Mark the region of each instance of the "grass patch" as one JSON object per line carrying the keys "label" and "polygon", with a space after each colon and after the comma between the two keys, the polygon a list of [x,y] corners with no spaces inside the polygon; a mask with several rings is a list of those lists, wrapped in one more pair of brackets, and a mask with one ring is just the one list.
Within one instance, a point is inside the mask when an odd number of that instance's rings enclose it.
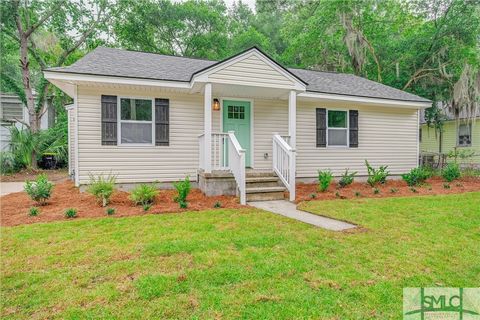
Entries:
{"label": "grass patch", "polygon": [[352,222],[367,228],[367,232],[347,233],[326,231],[279,216],[255,209],[233,210],[222,209],[166,215],[151,215],[122,218],[89,219],[1,228],[1,246],[2,319],[155,318],[222,318],[226,319],[239,318],[283,319],[300,318],[363,319],[367,318],[398,319],[402,313],[402,287],[433,286],[455,286],[474,287],[480,282],[479,253],[480,239],[480,192],[454,195],[401,198],[313,201],[301,205],[306,210]]}

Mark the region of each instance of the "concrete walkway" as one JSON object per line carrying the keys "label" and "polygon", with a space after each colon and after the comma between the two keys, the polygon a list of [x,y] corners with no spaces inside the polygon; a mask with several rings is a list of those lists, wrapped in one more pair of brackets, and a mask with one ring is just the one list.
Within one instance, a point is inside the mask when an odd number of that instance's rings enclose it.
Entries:
{"label": "concrete walkway", "polygon": [[0,196],[6,195],[12,193],[23,191],[24,182],[0,182]]}
{"label": "concrete walkway", "polygon": [[305,212],[297,209],[295,204],[284,200],[280,200],[276,201],[269,201],[249,202],[248,205],[271,212],[277,214],[322,228],[334,231],[340,231],[356,227],[355,225],[345,222]]}

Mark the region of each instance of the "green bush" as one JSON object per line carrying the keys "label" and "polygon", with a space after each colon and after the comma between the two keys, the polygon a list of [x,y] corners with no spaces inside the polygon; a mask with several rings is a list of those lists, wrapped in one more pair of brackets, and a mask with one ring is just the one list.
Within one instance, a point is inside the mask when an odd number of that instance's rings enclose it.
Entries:
{"label": "green bush", "polygon": [[215,202],[213,207],[216,208],[221,208],[222,206],[221,202],[217,201]]}
{"label": "green bush", "polygon": [[159,192],[155,184],[140,184],[132,190],[132,191],[129,198],[130,198],[135,205],[151,205],[154,201],[155,197]]}
{"label": "green bush", "polygon": [[339,181],[338,185],[342,188],[353,183],[355,175],[358,173],[356,172],[349,173],[349,171],[347,168],[346,171],[342,175]]}
{"label": "green bush", "polygon": [[96,177],[90,173],[90,181],[87,190],[90,194],[94,195],[99,203],[104,207],[108,205],[110,198],[114,191],[115,187],[116,177],[112,175],[109,175],[105,177],[103,175],[99,175]]}
{"label": "green bush", "polygon": [[448,183],[444,183],[443,186],[444,189],[450,189],[451,188],[449,184]]}
{"label": "green bush", "polygon": [[319,169],[318,173],[319,189],[321,192],[325,192],[327,190],[331,183],[333,179],[333,175],[331,171],[330,170],[320,171]]}
{"label": "green bush", "polygon": [[429,178],[431,177],[431,171],[423,167],[418,167],[410,170],[410,172],[405,174],[402,174],[402,179],[406,182],[408,186],[415,186],[419,185],[423,183]]}
{"label": "green bush", "polygon": [[31,207],[29,210],[29,216],[38,216],[39,212],[39,209],[36,207]]}
{"label": "green bush", "polygon": [[380,192],[380,190],[379,189],[375,187],[373,190],[374,195],[375,194],[379,194]]}
{"label": "green bush", "polygon": [[10,152],[4,151],[0,153],[0,174],[9,174],[17,172],[23,167],[16,162],[14,154]]}
{"label": "green bush", "polygon": [[186,199],[191,189],[191,185],[188,175],[184,180],[173,184],[175,188],[177,191],[177,195],[174,199],[175,202],[179,203],[180,208],[187,208],[188,204]]}
{"label": "green bush", "polygon": [[355,191],[354,195],[357,197],[360,197],[361,195],[362,194],[358,191]]}
{"label": "green bush", "polygon": [[146,203],[142,204],[142,207],[145,212],[149,210],[151,210],[149,209],[153,206],[152,205],[151,203]]}
{"label": "green bush", "polygon": [[311,199],[315,199],[317,196],[317,194],[315,193],[311,193],[310,196]]}
{"label": "green bush", "polygon": [[49,183],[47,176],[45,174],[41,174],[37,176],[36,181],[26,181],[24,187],[25,192],[29,195],[32,200],[36,201],[39,205],[44,205],[49,198],[50,198],[53,185],[50,181]]}
{"label": "green bush", "polygon": [[459,178],[460,178],[461,174],[460,169],[458,164],[454,163],[448,163],[442,171],[442,176],[445,181],[450,182]]}
{"label": "green bush", "polygon": [[65,210],[65,217],[68,218],[75,218],[77,215],[77,209],[73,208],[69,208]]}
{"label": "green bush", "polygon": [[115,214],[116,210],[115,208],[110,207],[106,209],[106,211],[107,215],[111,215]]}
{"label": "green bush", "polygon": [[387,166],[381,166],[377,169],[373,168],[369,163],[366,159],[365,164],[367,168],[368,177],[367,182],[371,187],[373,187],[380,183],[380,184],[384,184],[386,182],[387,178],[389,175],[389,171],[385,170],[389,167]]}

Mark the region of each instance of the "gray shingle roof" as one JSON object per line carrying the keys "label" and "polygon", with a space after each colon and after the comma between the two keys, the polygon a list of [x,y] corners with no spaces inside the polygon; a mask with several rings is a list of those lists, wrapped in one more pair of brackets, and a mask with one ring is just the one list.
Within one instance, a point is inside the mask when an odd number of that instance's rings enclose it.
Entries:
{"label": "gray shingle roof", "polygon": [[[125,77],[188,82],[194,73],[213,65],[218,61],[180,57],[102,47],[98,47],[69,67],[50,68],[46,71]],[[367,79],[350,74],[332,73],[290,68],[288,71],[308,84],[306,91],[343,95],[423,102],[431,102],[426,99]]]}

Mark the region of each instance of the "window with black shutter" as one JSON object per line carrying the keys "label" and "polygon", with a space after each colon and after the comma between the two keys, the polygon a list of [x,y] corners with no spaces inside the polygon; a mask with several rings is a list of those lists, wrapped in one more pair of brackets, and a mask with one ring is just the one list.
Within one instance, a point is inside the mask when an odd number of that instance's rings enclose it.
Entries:
{"label": "window with black shutter", "polygon": [[169,146],[169,99],[164,99],[156,98],[155,101],[155,146]]}
{"label": "window with black shutter", "polygon": [[316,111],[316,147],[326,147],[326,109],[324,108],[317,108]]}
{"label": "window with black shutter", "polygon": [[101,130],[102,145],[117,145],[117,96],[101,95],[101,119],[102,123]]}

